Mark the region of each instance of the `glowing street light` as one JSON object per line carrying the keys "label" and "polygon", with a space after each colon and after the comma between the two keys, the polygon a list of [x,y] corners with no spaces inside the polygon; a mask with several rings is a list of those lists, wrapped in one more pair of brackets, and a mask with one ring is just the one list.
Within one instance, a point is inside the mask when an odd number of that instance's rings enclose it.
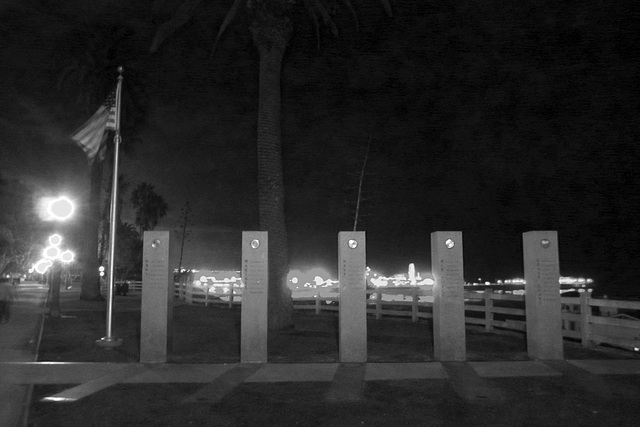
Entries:
{"label": "glowing street light", "polygon": [[48,239],[49,244],[56,247],[60,245],[62,241],[62,237],[58,234],[52,234]]}
{"label": "glowing street light", "polygon": [[54,264],[52,263],[54,262],[49,259],[41,259],[35,264],[34,268],[37,273],[42,274],[46,273],[49,267],[50,267]]}
{"label": "glowing street light", "polygon": [[[49,276],[48,280],[51,294],[50,315],[55,318],[60,317],[60,292],[61,272],[62,264],[67,264],[74,260],[74,255],[72,251],[61,249],[62,237],[58,234],[53,234],[48,239],[49,246],[43,251],[44,259],[39,261],[34,268],[38,273],[43,274],[49,270]],[[64,221],[69,219],[73,215],[75,208],[74,204],[67,196],[62,196],[55,198],[48,198],[42,199],[39,212],[42,219],[46,221]]]}
{"label": "glowing street light", "polygon": [[60,247],[56,246],[51,245],[53,246],[48,246],[43,252],[43,256],[45,259],[54,260],[58,259],[60,255]]}
{"label": "glowing street light", "polygon": [[61,220],[63,221],[69,218],[73,215],[75,209],[75,205],[67,196],[62,196],[57,198],[50,200],[47,205],[47,213],[50,218],[56,220]]}
{"label": "glowing street light", "polygon": [[66,250],[60,254],[59,257],[60,261],[61,261],[64,263],[69,263],[73,261],[75,256],[75,255],[72,251],[68,250]]}

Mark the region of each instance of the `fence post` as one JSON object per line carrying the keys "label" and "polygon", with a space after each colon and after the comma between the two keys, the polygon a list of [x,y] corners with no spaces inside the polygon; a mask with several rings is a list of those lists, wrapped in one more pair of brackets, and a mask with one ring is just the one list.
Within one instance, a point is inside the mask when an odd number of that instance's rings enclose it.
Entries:
{"label": "fence post", "polygon": [[376,315],[375,313],[376,319],[380,319],[381,317],[382,306],[381,303],[382,298],[381,297],[382,293],[379,291],[377,291],[376,294]]}
{"label": "fence post", "polygon": [[589,295],[586,291],[580,294],[580,319],[581,341],[582,346],[586,347],[591,345],[591,341],[590,339],[591,333],[590,329],[591,307],[589,304]]}
{"label": "fence post", "polygon": [[205,298],[205,307],[208,307],[209,294],[210,288],[211,287],[206,287]]}
{"label": "fence post", "polygon": [[418,288],[413,288],[412,291],[412,322],[417,322],[418,320]]}
{"label": "fence post", "polygon": [[493,302],[492,298],[493,290],[489,288],[490,289],[485,288],[484,299],[485,323],[485,331],[493,331],[492,321],[493,323]]}
{"label": "fence post", "polygon": [[230,310],[233,306],[234,296],[234,291],[233,284],[230,284],[230,289],[228,305],[228,306]]}
{"label": "fence post", "polygon": [[321,308],[321,299],[320,292],[318,292],[315,296],[315,313],[316,315],[320,314]]}

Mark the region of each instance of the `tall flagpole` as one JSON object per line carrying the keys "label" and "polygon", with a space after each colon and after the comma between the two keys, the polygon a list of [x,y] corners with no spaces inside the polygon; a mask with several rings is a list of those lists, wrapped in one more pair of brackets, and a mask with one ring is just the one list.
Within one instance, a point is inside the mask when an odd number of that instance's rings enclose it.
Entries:
{"label": "tall flagpole", "polygon": [[115,338],[112,333],[113,296],[115,284],[115,256],[117,217],[118,179],[119,153],[119,146],[121,141],[120,130],[121,94],[124,68],[119,65],[118,70],[119,74],[118,78],[115,103],[116,109],[116,121],[115,126],[113,171],[110,210],[110,229],[109,252],[108,275],[108,292],[106,322],[106,335],[95,342],[98,346],[110,348],[119,346],[123,343],[121,338]]}

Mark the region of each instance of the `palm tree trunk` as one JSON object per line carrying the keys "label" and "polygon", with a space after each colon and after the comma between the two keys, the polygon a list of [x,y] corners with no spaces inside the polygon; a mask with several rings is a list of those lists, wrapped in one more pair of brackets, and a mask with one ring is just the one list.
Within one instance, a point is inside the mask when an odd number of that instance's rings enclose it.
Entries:
{"label": "palm tree trunk", "polygon": [[259,81],[259,104],[257,130],[258,176],[258,187],[260,230],[269,232],[269,331],[275,331],[290,326],[292,322],[293,306],[290,290],[287,285],[288,263],[288,249],[284,205],[284,188],[281,141],[281,90],[280,81],[283,56],[291,33],[291,23],[285,16],[273,14],[271,9],[254,1],[255,7],[252,11],[252,33],[254,42],[260,54]]}
{"label": "palm tree trunk", "polygon": [[96,158],[91,166],[90,187],[90,191],[88,207],[86,215],[83,251],[82,262],[83,260],[83,271],[80,300],[96,300],[101,299],[100,292],[100,281],[98,259],[98,241],[100,217],[100,202],[102,186],[102,163]]}

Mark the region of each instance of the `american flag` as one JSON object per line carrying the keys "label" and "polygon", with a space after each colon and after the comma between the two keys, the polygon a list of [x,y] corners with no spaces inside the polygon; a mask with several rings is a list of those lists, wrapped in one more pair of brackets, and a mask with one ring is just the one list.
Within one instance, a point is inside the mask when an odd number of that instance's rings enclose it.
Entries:
{"label": "american flag", "polygon": [[109,112],[106,127],[107,130],[116,130],[116,89],[114,88],[110,93],[103,105],[106,107]]}
{"label": "american flag", "polygon": [[104,104],[100,106],[91,118],[74,133],[71,137],[85,152],[90,162],[92,162],[94,158],[98,153],[102,144],[106,138],[105,130],[116,130],[116,119],[115,90],[113,90],[107,98]]}

